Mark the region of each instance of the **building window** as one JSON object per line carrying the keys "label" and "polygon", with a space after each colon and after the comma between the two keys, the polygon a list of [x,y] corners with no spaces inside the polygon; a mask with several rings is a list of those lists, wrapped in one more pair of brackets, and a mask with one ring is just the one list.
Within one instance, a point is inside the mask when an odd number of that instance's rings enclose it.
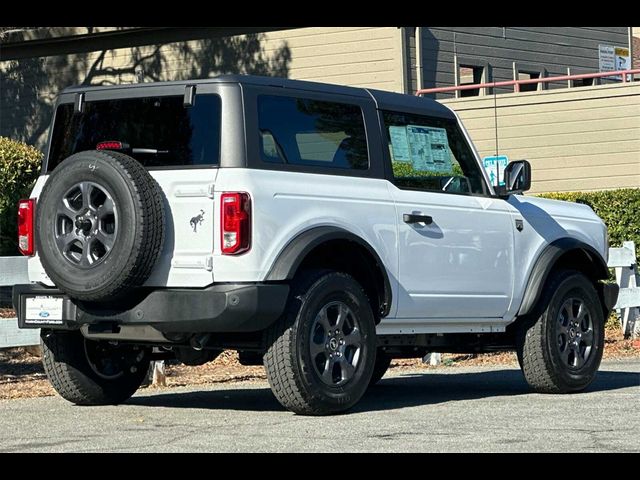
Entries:
{"label": "building window", "polygon": [[[541,76],[540,72],[534,72],[518,71],[518,80],[522,80],[539,79]],[[520,84],[520,91],[523,92],[536,91],[541,89],[542,83],[533,83],[531,84]]]}
{"label": "building window", "polygon": [[[478,84],[483,82],[483,73],[484,69],[483,67],[475,66],[460,65],[459,70],[459,86]],[[480,96],[480,90],[478,87],[477,89],[465,90],[460,91],[460,97]]]}
{"label": "building window", "polygon": [[[546,70],[543,68],[536,65],[525,65],[514,62],[513,66],[514,78],[516,80],[527,80],[538,79],[546,77]],[[546,90],[546,83],[539,82],[537,83],[523,84],[519,85],[519,92],[528,92],[542,90]]]}
{"label": "building window", "polygon": [[[573,79],[568,81],[568,88],[583,87],[594,86],[599,84],[599,78],[587,78],[585,79]],[[594,72],[584,69],[580,69],[568,67],[567,70],[567,75],[572,75],[590,73]]]}
{"label": "building window", "polygon": [[[473,85],[488,82],[488,64],[484,63],[480,63],[471,59],[466,59],[456,58],[456,86]],[[486,88],[475,88],[474,89],[464,90],[457,91],[457,97],[471,97],[485,95],[487,94]]]}
{"label": "building window", "polygon": [[580,79],[572,80],[571,82],[571,86],[573,87],[577,87],[594,86],[594,80],[597,80],[593,78],[587,78],[585,79]]}

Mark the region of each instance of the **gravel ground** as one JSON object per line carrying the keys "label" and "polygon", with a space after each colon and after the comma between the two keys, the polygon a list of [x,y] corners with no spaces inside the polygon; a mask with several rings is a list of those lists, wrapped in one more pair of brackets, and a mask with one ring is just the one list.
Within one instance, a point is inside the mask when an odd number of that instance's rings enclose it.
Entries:
{"label": "gravel ground", "polygon": [[636,414],[640,394],[640,360],[605,361],[595,381],[584,393],[569,395],[545,395],[531,393],[520,371],[510,366],[494,366],[393,370],[347,414],[324,417],[300,417],[285,410],[277,403],[264,380],[192,387],[174,387],[162,391],[142,390],[122,406],[76,407],[58,397],[0,400],[0,452],[332,452],[452,452],[469,451],[492,452],[640,452],[640,417]]}

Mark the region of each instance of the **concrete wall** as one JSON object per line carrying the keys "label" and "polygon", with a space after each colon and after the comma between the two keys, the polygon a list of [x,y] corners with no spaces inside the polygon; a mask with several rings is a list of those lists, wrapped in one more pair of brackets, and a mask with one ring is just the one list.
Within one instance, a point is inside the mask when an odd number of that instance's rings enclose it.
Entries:
{"label": "concrete wall", "polygon": [[[193,78],[205,78],[224,73],[242,73],[277,76],[398,91],[403,91],[401,30],[395,27],[314,27],[225,37],[221,36],[190,41],[112,49],[106,44],[103,49],[92,52],[5,61],[0,63],[0,134],[25,141],[42,148],[46,140],[46,133],[52,113],[52,104],[57,93],[65,87],[76,84],[102,85],[131,83],[142,79],[146,81],[179,80]],[[68,34],[75,34],[77,29],[70,28]]]}
{"label": "concrete wall", "polygon": [[[513,160],[527,158],[533,165],[533,192],[588,191],[640,186],[640,83],[624,85],[608,85],[541,92],[497,95],[498,151]],[[482,157],[496,154],[496,146],[493,96],[442,101],[460,115]]]}

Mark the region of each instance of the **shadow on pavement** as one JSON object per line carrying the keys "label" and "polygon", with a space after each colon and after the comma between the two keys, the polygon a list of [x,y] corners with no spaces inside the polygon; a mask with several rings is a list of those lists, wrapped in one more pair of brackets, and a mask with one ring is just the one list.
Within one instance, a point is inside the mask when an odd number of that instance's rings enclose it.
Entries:
{"label": "shadow on pavement", "polygon": [[277,401],[268,388],[253,388],[249,389],[232,389],[168,393],[156,394],[142,397],[134,396],[125,403],[129,405],[137,405],[155,407],[200,409],[250,411],[281,411],[285,410]]}
{"label": "shadow on pavement", "polygon": [[[350,413],[397,409],[414,406],[444,403],[454,401],[484,399],[522,395],[532,393],[519,370],[495,370],[487,372],[450,374],[427,373],[423,374],[410,374],[386,378],[370,389]],[[268,388],[253,388],[251,389],[227,389],[210,391],[165,393],[148,396],[131,398],[127,404],[154,407],[251,411],[284,411]],[[640,373],[608,371],[600,371],[595,381],[586,391],[597,392],[621,389],[640,385]]]}

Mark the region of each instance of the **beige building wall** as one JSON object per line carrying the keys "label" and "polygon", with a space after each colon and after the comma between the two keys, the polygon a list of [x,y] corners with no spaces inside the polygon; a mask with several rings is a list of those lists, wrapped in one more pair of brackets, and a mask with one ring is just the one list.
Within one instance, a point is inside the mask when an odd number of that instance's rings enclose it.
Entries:
{"label": "beige building wall", "polygon": [[[156,46],[142,47],[133,51],[129,48],[110,51],[102,60],[103,52],[95,52],[89,55],[88,64],[92,65],[100,61],[100,70],[105,72],[107,77],[115,72],[121,72],[117,82],[128,83],[135,81],[134,74],[125,67],[133,65],[142,58],[162,58],[159,79],[166,80],[213,76],[222,73],[258,73],[284,76],[288,78],[363,87],[375,88],[401,92],[403,87],[402,67],[401,33],[397,27],[312,27],[272,32],[251,36],[246,35],[212,40],[200,40]],[[193,64],[190,59],[197,59],[205,68]]]}
{"label": "beige building wall", "polygon": [[289,78],[387,90],[397,92],[403,92],[401,30],[396,27],[316,27],[269,33],[266,34],[265,50],[271,54],[285,42],[292,52]]}
{"label": "beige building wall", "polygon": [[225,37],[208,38],[191,41],[117,49],[107,49],[86,53],[0,62],[0,74],[5,76],[2,82],[3,110],[0,114],[1,130],[10,136],[43,147],[55,97],[64,88],[75,84],[108,85],[134,83],[140,80],[149,81],[178,80],[209,77],[226,73],[248,73],[380,89],[401,92],[403,88],[402,42],[401,30],[395,27],[313,27],[274,32]]}
{"label": "beige building wall", "polygon": [[[533,173],[532,193],[601,190],[640,186],[640,83],[628,85],[611,85],[547,91],[543,92],[497,95],[498,148],[499,154],[508,156],[510,160],[527,159],[531,162]],[[496,141],[493,97],[442,101],[460,115],[482,157],[496,154]]]}

